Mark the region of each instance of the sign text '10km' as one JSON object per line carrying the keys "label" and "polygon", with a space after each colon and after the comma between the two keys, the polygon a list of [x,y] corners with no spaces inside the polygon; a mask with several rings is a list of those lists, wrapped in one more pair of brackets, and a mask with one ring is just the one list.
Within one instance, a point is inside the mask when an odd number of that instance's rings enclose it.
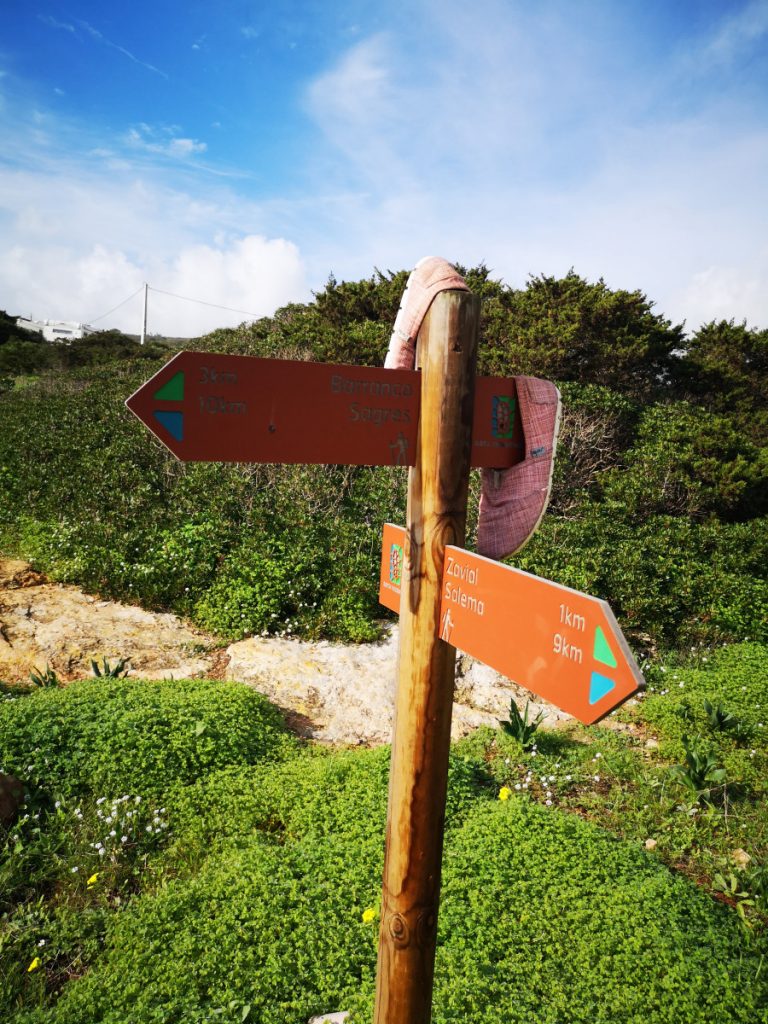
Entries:
{"label": "sign text '10km'", "polygon": [[[414,465],[420,406],[420,373],[416,371],[339,365],[182,351],[127,400],[127,405],[181,461],[206,461],[381,465]],[[471,461],[473,466],[504,469],[523,458],[523,441],[514,379],[490,377],[476,379]]]}

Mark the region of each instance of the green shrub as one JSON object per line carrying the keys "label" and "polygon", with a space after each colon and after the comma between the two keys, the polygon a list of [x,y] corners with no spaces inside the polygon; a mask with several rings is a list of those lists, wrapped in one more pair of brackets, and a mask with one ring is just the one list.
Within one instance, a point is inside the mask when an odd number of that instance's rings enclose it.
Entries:
{"label": "green shrub", "polygon": [[60,1024],[89,1022],[204,1021],[303,1022],[326,1009],[343,1005],[359,985],[362,976],[375,970],[375,926],[362,924],[361,913],[377,896],[378,842],[349,848],[343,840],[329,836],[322,845],[310,842],[279,846],[258,834],[210,860],[194,878],[168,884],[158,895],[143,898],[113,921],[101,960],[83,979],[68,987],[49,1019]]}
{"label": "green shrub", "polygon": [[[363,923],[362,912],[379,903],[390,751],[383,749],[340,753],[309,750],[281,765],[225,768],[189,786],[177,786],[166,800],[175,845],[165,853],[165,868],[186,864],[185,876],[166,884],[158,894],[143,896],[109,926],[105,953],[82,981],[68,987],[51,1020],[153,1020],[163,1012],[187,1021],[206,1020],[220,1009],[224,1020],[239,1020],[245,1006],[251,1005],[251,1021],[305,1021],[314,1013],[349,1002],[366,975],[370,980],[375,970],[377,923]],[[481,771],[463,758],[451,757],[447,819],[449,831],[460,824],[479,795],[492,796]]]}
{"label": "green shrub", "polygon": [[670,740],[678,741],[694,727],[703,732],[708,732],[726,749],[743,741],[741,733],[732,729],[712,728],[710,708],[716,703],[732,719],[739,722],[742,730],[748,730],[751,746],[768,752],[768,646],[755,643],[742,643],[705,651],[698,657],[696,666],[674,663],[652,674],[648,691],[642,703],[642,717]]}
{"label": "green shrub", "polygon": [[265,757],[279,757],[286,741],[280,714],[261,695],[241,685],[206,681],[150,681],[101,677],[77,682],[63,689],[43,689],[16,700],[6,700],[0,704],[0,765],[34,787],[57,793],[93,792],[104,796],[163,793],[174,781],[189,782],[213,769],[230,764],[248,764]]}
{"label": "green shrub", "polygon": [[[283,838],[323,841],[327,835],[347,837],[352,847],[362,837],[384,834],[387,801],[390,753],[387,747],[374,750],[332,753],[319,748],[307,748],[298,756],[278,765],[235,766],[217,771],[190,786],[177,786],[166,799],[176,846],[168,853],[171,860],[180,855],[184,862],[207,856],[212,843],[246,837],[256,830]],[[478,798],[492,799],[497,788],[474,758],[451,753],[449,765],[446,823],[449,829],[458,826]]]}
{"label": "green shrub", "polygon": [[266,543],[260,538],[238,547],[223,564],[213,584],[196,605],[195,618],[203,626],[228,639],[241,639],[245,634],[277,631],[304,622],[311,617],[327,583],[326,555],[323,547],[314,547],[311,532],[308,537],[272,538]]}
{"label": "green shrub", "polygon": [[764,573],[768,560],[768,517],[746,523],[721,523],[714,519],[698,525],[687,519],[673,516],[652,516],[640,525],[629,522],[621,505],[589,501],[570,520],[545,519],[537,535],[514,561],[519,568],[608,600],[625,630],[665,647],[750,638],[768,641],[768,582]]}
{"label": "green shrub", "polygon": [[603,487],[608,498],[622,504],[632,521],[643,521],[653,514],[684,515],[698,520],[715,513],[724,519],[740,520],[764,516],[768,510],[768,449],[760,448],[745,437],[743,430],[728,417],[711,413],[702,408],[683,402],[651,406],[642,414],[635,442],[624,458],[622,467],[611,470],[603,479]]}
{"label": "green shrub", "polygon": [[[492,1024],[567,1021],[572,1024],[751,1024],[761,1018],[767,993],[757,950],[751,949],[735,915],[633,845],[620,842],[582,820],[513,799],[504,804],[486,800],[455,819],[447,834],[439,930],[433,1019],[436,1024],[464,1021]],[[244,818],[193,876],[172,880],[154,895],[142,896],[110,923],[103,953],[85,977],[69,985],[47,1019],[53,1024],[223,1020],[297,1024],[322,1011],[353,1008],[355,1024],[371,1019],[378,926],[361,920],[364,909],[378,907],[386,758],[379,753],[300,760],[303,773],[281,767],[282,786],[272,789],[271,801],[284,828],[264,816],[270,798],[249,815],[257,830],[246,830]],[[225,806],[238,792],[230,787],[206,827],[217,829]],[[191,825],[194,799],[187,808]]]}
{"label": "green shrub", "polygon": [[543,1024],[614,1024],[619,1021],[635,1024],[733,1024],[763,1019],[767,991],[758,956],[745,949],[744,936],[731,913],[631,844],[625,844],[578,818],[551,812],[537,805],[513,799],[504,804],[479,807],[447,846],[436,975],[434,1024],[469,1020],[483,1024],[523,1024],[534,1020]]}

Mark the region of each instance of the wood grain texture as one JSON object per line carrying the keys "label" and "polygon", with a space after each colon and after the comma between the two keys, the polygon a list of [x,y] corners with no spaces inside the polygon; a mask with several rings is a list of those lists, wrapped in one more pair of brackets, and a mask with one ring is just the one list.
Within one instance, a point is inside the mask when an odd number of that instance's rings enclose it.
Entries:
{"label": "wood grain texture", "polygon": [[450,291],[436,296],[418,338],[417,361],[423,375],[416,463],[409,471],[407,526],[400,620],[400,648],[388,815],[374,1024],[428,1024],[430,1017],[439,896],[452,705],[455,673],[455,649],[439,639],[439,615],[445,545],[464,545],[472,426],[479,300],[468,292]]}

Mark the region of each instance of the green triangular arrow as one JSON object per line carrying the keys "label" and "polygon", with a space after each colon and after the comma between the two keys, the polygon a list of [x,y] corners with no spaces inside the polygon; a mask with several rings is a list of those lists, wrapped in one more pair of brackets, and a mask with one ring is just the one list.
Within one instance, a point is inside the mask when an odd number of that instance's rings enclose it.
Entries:
{"label": "green triangular arrow", "polygon": [[601,627],[596,626],[593,654],[594,659],[602,663],[611,667],[617,667],[617,660],[609,644]]}
{"label": "green triangular arrow", "polygon": [[158,400],[179,401],[183,401],[184,395],[184,371],[179,371],[172,377],[154,394],[154,398]]}

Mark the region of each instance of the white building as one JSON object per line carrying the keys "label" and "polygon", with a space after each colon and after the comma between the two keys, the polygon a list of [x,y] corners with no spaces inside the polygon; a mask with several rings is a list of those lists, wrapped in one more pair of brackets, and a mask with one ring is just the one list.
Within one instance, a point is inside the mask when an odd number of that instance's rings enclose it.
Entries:
{"label": "white building", "polygon": [[88,334],[95,333],[94,329],[90,326],[82,323],[56,320],[35,320],[30,317],[18,317],[15,325],[24,329],[41,333],[44,339],[51,342],[66,342],[83,338]]}

